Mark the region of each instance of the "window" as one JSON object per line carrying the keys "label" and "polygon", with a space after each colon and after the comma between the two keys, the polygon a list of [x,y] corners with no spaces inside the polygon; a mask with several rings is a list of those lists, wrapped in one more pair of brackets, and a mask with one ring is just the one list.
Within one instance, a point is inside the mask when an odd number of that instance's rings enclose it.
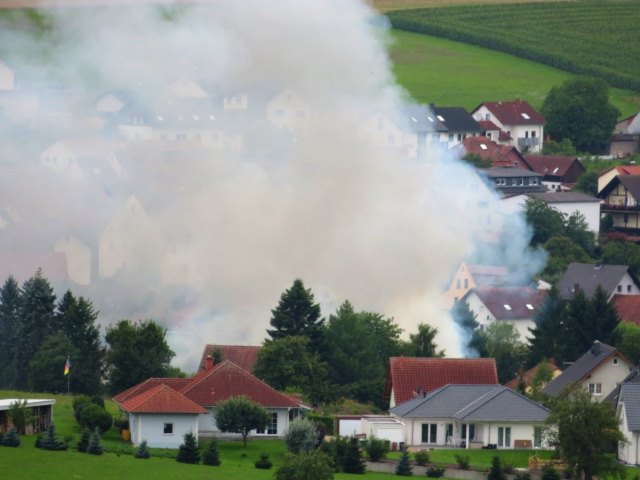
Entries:
{"label": "window", "polygon": [[457,139],[458,141],[462,141],[462,134],[458,133],[457,135]]}
{"label": "window", "polygon": [[255,429],[257,434],[277,435],[278,431],[278,414],[276,413],[272,413],[271,416],[271,422],[267,425],[266,432],[264,428]]}
{"label": "window", "polygon": [[617,287],[617,292],[622,292],[622,287],[623,286],[619,285]]}
{"label": "window", "polygon": [[490,115],[488,112],[485,116],[485,120],[490,120]]}
{"label": "window", "polygon": [[468,287],[468,283],[469,283],[467,278],[465,278],[464,281],[464,288],[467,289]]}
{"label": "window", "polygon": [[614,358],[613,361],[613,365],[617,366],[619,362],[618,363],[618,358]]}
{"label": "window", "polygon": [[491,136],[491,132],[487,132],[486,135],[487,138],[489,139],[493,138]]}
{"label": "window", "polygon": [[536,177],[537,178],[533,178],[533,185],[538,185],[538,178]]}
{"label": "window", "polygon": [[[470,424],[469,426],[468,424],[469,430],[469,439],[470,441],[474,439],[475,433],[475,424]],[[466,441],[467,437],[467,424],[463,424],[462,427],[461,435],[462,439]]]}
{"label": "window", "polygon": [[601,395],[602,393],[602,387],[601,383],[589,383],[588,388],[589,393],[592,395]]}
{"label": "window", "polygon": [[437,424],[422,424],[422,436],[421,443],[428,443],[433,444],[437,443]]}
{"label": "window", "polygon": [[509,427],[498,427],[498,447],[507,447],[507,448],[511,446],[510,444],[511,428]]}
{"label": "window", "polygon": [[534,427],[534,439],[533,444],[534,448],[541,448],[542,444],[542,427]]}
{"label": "window", "polygon": [[163,432],[165,434],[173,434],[173,423],[164,423]]}
{"label": "window", "polygon": [[631,285],[627,285],[627,292],[630,293],[632,292],[632,287]]}
{"label": "window", "polygon": [[525,131],[525,138],[529,138],[529,131]]}
{"label": "window", "polygon": [[531,138],[536,138],[536,133],[535,131],[531,131]]}
{"label": "window", "polygon": [[448,140],[451,141],[453,141],[454,137],[454,136],[451,132],[448,136]]}

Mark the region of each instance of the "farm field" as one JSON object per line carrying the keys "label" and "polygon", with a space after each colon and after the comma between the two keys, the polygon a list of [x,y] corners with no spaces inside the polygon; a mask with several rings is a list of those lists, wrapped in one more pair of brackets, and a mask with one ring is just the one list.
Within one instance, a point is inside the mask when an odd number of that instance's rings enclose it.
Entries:
{"label": "farm field", "polygon": [[554,0],[371,0],[370,3],[375,9],[383,13],[394,10],[411,9],[429,7],[436,7],[454,5],[465,5],[480,4],[484,5],[493,4],[520,3],[545,2]]}
{"label": "farm field", "polygon": [[[446,106],[461,106],[470,111],[483,101],[511,100],[517,98],[528,100],[536,109],[540,107],[549,90],[573,75],[570,73],[511,55],[463,43],[421,34],[392,30],[392,43],[389,47],[390,55],[397,80],[416,101]],[[621,112],[622,118],[640,110],[640,93],[612,88],[610,92],[611,101]]]}
{"label": "farm field", "polygon": [[575,73],[594,75],[604,79],[611,85],[640,91],[640,58],[637,54],[635,46],[640,44],[640,2],[625,0],[586,0],[577,2],[553,2],[518,4],[452,6],[399,11],[388,14],[394,28],[443,37],[506,52]]}

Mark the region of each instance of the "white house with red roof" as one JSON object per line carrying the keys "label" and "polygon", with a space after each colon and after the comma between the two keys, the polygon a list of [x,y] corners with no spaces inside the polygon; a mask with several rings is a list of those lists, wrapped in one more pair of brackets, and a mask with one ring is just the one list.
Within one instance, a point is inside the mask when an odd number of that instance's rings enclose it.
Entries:
{"label": "white house with red roof", "polygon": [[526,101],[517,99],[513,101],[483,102],[471,112],[476,121],[490,122],[499,128],[501,132],[506,133],[509,138],[506,142],[500,139],[493,139],[503,144],[515,146],[521,151],[537,152],[541,151],[543,144],[545,118]]}
{"label": "white house with red roof", "polygon": [[455,301],[459,300],[470,290],[478,286],[501,286],[507,284],[509,273],[507,267],[498,265],[489,265],[469,264],[465,262],[461,262],[451,281],[446,293],[446,301],[447,307],[451,307]]}
{"label": "white house with red roof", "polygon": [[449,384],[466,384],[473,385],[477,384],[498,385],[498,380],[495,359],[491,358],[437,358],[415,357],[390,357],[389,362],[384,397],[385,401],[389,401],[390,408]]}
{"label": "white house with red roof", "polygon": [[526,170],[532,170],[516,147],[500,144],[484,136],[477,136],[475,137],[467,137],[462,143],[457,145],[456,148],[461,156],[468,154],[474,154],[479,156],[484,160],[491,162],[491,167],[499,168],[500,167],[515,167]]}
{"label": "white house with red roof", "polygon": [[115,396],[114,399],[128,415],[134,446],[145,439],[151,447],[153,441],[156,445],[168,448],[177,448],[182,442],[182,436],[188,431],[207,437],[219,436],[223,433],[217,428],[215,420],[215,409],[220,402],[234,397],[243,396],[264,407],[271,415],[271,422],[263,428],[251,432],[252,436],[275,437],[282,437],[288,429],[290,421],[298,417],[303,409],[309,409],[299,401],[276,390],[229,360],[224,360],[188,379],[162,378],[151,378]]}
{"label": "white house with red roof", "polygon": [[476,316],[477,322],[484,327],[496,321],[511,323],[518,332],[523,342],[530,336],[529,328],[535,327],[534,317],[546,292],[527,286],[518,287],[478,287],[469,291],[462,299],[468,303],[470,309]]}
{"label": "white house with red roof", "polygon": [[207,344],[204,349],[198,369],[199,372],[207,370],[213,366],[214,360],[217,353],[220,357],[218,363],[223,360],[229,360],[248,372],[252,373],[258,354],[262,348],[261,346],[231,345]]}
{"label": "white house with red roof", "polygon": [[640,165],[619,165],[608,170],[601,174],[598,178],[598,193],[600,193],[612,180],[618,176],[627,175],[640,175]]}

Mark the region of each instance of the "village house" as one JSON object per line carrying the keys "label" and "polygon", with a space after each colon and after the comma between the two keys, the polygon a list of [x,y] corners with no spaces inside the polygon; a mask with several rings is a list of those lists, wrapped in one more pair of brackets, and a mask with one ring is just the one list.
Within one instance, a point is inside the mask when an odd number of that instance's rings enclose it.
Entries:
{"label": "village house", "polygon": [[489,121],[496,125],[503,132],[507,134],[502,137],[509,140],[490,138],[501,144],[516,146],[522,152],[541,152],[543,144],[545,119],[528,102],[519,99],[512,101],[483,102],[471,112],[476,121]]}
{"label": "village house", "polygon": [[529,168],[534,171],[543,175],[542,183],[551,191],[571,190],[576,183],[578,178],[587,171],[576,156],[527,155],[523,158]]}
{"label": "village house", "polygon": [[616,294],[612,297],[611,301],[615,307],[619,317],[622,322],[633,323],[640,326],[640,295],[630,295]]}
{"label": "village house", "polygon": [[524,170],[532,170],[526,162],[524,158],[517,148],[507,145],[501,145],[483,136],[469,137],[456,147],[457,152],[461,157],[467,155],[477,155],[484,160],[490,162],[492,168],[515,167]]}
{"label": "village house", "polygon": [[56,403],[56,399],[20,399],[12,398],[10,399],[0,399],[0,433],[7,432],[12,426],[8,413],[12,406],[19,402],[26,402],[26,408],[31,410],[33,418],[32,424],[26,426],[26,434],[29,434],[45,432],[49,426],[53,423],[53,407]]}
{"label": "village house", "polygon": [[640,165],[618,165],[602,173],[598,178],[598,194],[616,177],[622,175],[640,175]]}
{"label": "village house", "polygon": [[[514,390],[518,391],[520,387],[524,387],[524,391],[528,396],[532,390],[532,382],[541,367],[543,368],[547,368],[551,375],[552,380],[561,374],[562,370],[556,366],[553,359],[550,360],[535,366],[528,370],[520,374],[505,384],[505,386]],[[543,388],[546,384],[544,385],[539,385]]]}
{"label": "village house", "polygon": [[616,413],[619,423],[619,427],[625,438],[626,442],[619,442],[618,447],[618,459],[622,462],[632,465],[640,465],[640,459],[640,383],[636,382],[623,383],[620,387],[620,391],[616,407]]}
{"label": "village house", "polygon": [[578,290],[582,290],[587,298],[591,298],[599,285],[607,293],[609,302],[616,295],[640,295],[640,289],[630,273],[628,265],[621,265],[591,264],[579,263],[571,263],[557,283],[557,286],[560,296],[565,299],[571,299]]}
{"label": "village house", "polygon": [[599,192],[598,197],[604,200],[601,205],[601,213],[610,215],[612,223],[612,228],[619,230],[625,233],[640,234],[640,175],[619,175],[614,178]]}
{"label": "village house", "polygon": [[391,415],[405,425],[405,446],[418,448],[439,446],[444,447],[481,448],[490,446],[500,449],[529,448],[544,448],[543,429],[547,418],[550,413],[548,409],[507,387],[496,385],[464,385],[448,384],[436,390],[406,401],[390,409]]}
{"label": "village house", "polygon": [[633,367],[632,363],[614,347],[600,342],[595,341],[590,349],[568,367],[558,376],[546,385],[542,392],[555,397],[561,394],[564,389],[576,386],[582,386],[598,401],[603,401],[626,378]]}
{"label": "village house", "polygon": [[509,274],[508,270],[505,266],[493,265],[483,265],[469,264],[462,262],[453,277],[446,293],[446,304],[447,308],[453,307],[454,302],[463,298],[468,291],[474,288],[482,286],[503,286],[507,284]]}
{"label": "village house", "polygon": [[542,175],[532,171],[514,167],[498,168],[478,169],[480,175],[484,177],[489,184],[493,185],[503,198],[523,193],[541,193],[546,191],[546,187],[541,183],[542,179]]}
{"label": "village house", "polygon": [[246,371],[252,373],[258,354],[262,347],[258,346],[232,345],[206,344],[198,368],[198,372],[207,370],[211,365],[208,366],[209,363],[216,359],[216,355],[220,357],[218,361],[229,360]]}
{"label": "village house", "polygon": [[445,149],[449,149],[454,147],[468,138],[472,138],[481,133],[481,127],[467,111],[461,107],[439,107],[434,104],[430,104],[426,116],[428,130],[424,132],[427,148],[435,146]]}
{"label": "village house", "polygon": [[609,151],[610,155],[622,157],[637,153],[640,145],[640,112],[620,120],[614,128],[611,140]]}

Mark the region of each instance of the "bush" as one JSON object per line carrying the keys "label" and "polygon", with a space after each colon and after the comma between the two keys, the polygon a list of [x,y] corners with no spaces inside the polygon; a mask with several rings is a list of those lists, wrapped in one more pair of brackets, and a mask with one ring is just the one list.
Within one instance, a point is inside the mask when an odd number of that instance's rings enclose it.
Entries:
{"label": "bush", "polygon": [[18,433],[25,434],[27,425],[30,425],[34,420],[33,410],[27,406],[27,400],[17,400],[11,404],[7,413]]}
{"label": "bush", "polygon": [[55,429],[55,425],[51,424],[48,428],[46,434],[42,438],[40,442],[40,448],[45,450],[58,451],[67,450],[68,446],[65,442],[56,436]]}
{"label": "bush", "polygon": [[315,449],[317,442],[317,430],[314,423],[305,418],[299,418],[292,422],[285,436],[284,440],[288,450],[293,453],[309,452]]}
{"label": "bush", "polygon": [[20,438],[15,427],[13,427],[3,435],[0,445],[7,447],[18,447],[21,442]]}
{"label": "bush", "polygon": [[468,470],[470,464],[470,460],[468,455],[463,455],[455,454],[455,459],[457,463],[459,468],[462,470]]}
{"label": "bush", "polygon": [[222,463],[219,458],[219,454],[216,441],[212,440],[209,444],[208,448],[203,457],[202,463],[206,465],[214,466],[218,466]]}
{"label": "bush", "polygon": [[103,396],[95,395],[90,398],[90,402],[101,407],[101,408],[105,408],[105,404]]}
{"label": "bush", "polygon": [[180,445],[178,454],[176,458],[177,461],[183,463],[196,464],[200,462],[200,452],[195,436],[192,432],[187,432],[184,436],[184,443]]}
{"label": "bush", "polygon": [[541,480],[561,480],[561,476],[560,475],[555,468],[551,465],[545,465],[542,470],[542,473]]}
{"label": "bush", "polygon": [[265,453],[261,453],[259,461],[258,459],[254,464],[257,469],[271,469],[272,465],[273,465],[271,461],[269,459],[269,455]]}
{"label": "bush", "polygon": [[80,413],[80,425],[84,427],[88,428],[92,431],[98,428],[102,434],[111,428],[113,421],[111,414],[101,407],[94,404],[90,404],[82,407]]}
{"label": "bush", "polygon": [[337,472],[342,470],[343,463],[347,445],[347,440],[343,437],[336,437],[333,441],[329,442],[323,442],[320,447],[320,450],[328,456],[335,471]]}
{"label": "bush", "polygon": [[331,416],[325,416],[319,415],[312,413],[308,413],[306,418],[314,423],[322,426],[327,435],[334,435],[334,418]]}
{"label": "bush", "polygon": [[402,449],[401,456],[394,473],[398,476],[413,476],[412,467],[410,463],[410,458],[409,453],[406,449]]}
{"label": "bush", "polygon": [[289,453],[286,454],[282,463],[276,471],[274,476],[275,480],[329,480],[333,479],[334,471],[329,457],[321,452],[315,450],[311,452],[303,452],[297,455]]}
{"label": "bush", "polygon": [[503,472],[507,475],[515,474],[514,473],[515,470],[513,464],[503,462],[502,466]]}
{"label": "bush", "polygon": [[414,458],[418,466],[424,466],[429,462],[430,458],[428,451],[424,450],[419,450],[421,451],[416,451],[414,454]]}
{"label": "bush", "polygon": [[143,440],[138,447],[138,448],[134,454],[135,459],[136,458],[143,459],[149,459],[151,456],[147,446],[147,441]]}
{"label": "bush", "polygon": [[41,448],[43,437],[44,439],[44,434],[38,434],[34,443],[35,448]]}
{"label": "bush", "polygon": [[375,437],[370,437],[365,447],[365,451],[370,461],[377,462],[381,459],[385,457],[389,450],[388,443],[386,440],[379,439]]}
{"label": "bush", "polygon": [[100,455],[104,452],[104,448],[102,447],[101,442],[100,430],[97,426],[90,437],[87,449],[87,453],[94,455]]}
{"label": "bush", "polygon": [[90,436],[90,430],[86,428],[85,428],[81,434],[80,439],[76,447],[76,451],[86,453],[89,444]]}
{"label": "bush", "polygon": [[428,468],[426,473],[427,477],[434,478],[439,478],[443,476],[444,476],[445,470],[444,468],[433,467],[429,467],[431,468]]}
{"label": "bush", "polygon": [[488,480],[506,480],[506,476],[504,472],[500,457],[494,456],[492,460],[491,467],[488,476]]}

